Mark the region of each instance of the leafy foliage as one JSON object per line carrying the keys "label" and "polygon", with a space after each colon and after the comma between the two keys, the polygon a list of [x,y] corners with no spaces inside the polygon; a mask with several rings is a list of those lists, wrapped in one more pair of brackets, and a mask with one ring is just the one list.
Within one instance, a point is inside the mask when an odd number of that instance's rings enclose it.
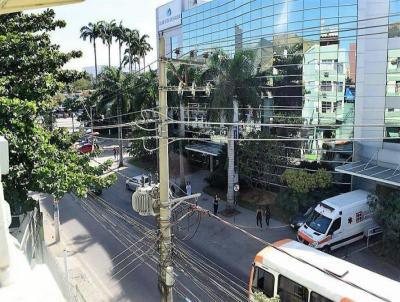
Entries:
{"label": "leafy foliage", "polygon": [[[252,51],[244,51],[236,52],[233,58],[229,58],[223,51],[217,51],[212,54],[208,61],[208,68],[203,78],[210,78],[215,82],[215,87],[211,98],[211,106],[215,108],[233,108],[234,99],[236,99],[240,108],[249,106],[254,107],[258,107],[261,101],[256,88],[257,84],[255,78],[254,55]],[[211,118],[232,121],[233,115],[233,110],[212,110],[210,114]]]}
{"label": "leafy foliage", "polygon": [[337,194],[336,187],[332,186],[333,179],[330,173],[323,169],[319,169],[314,173],[309,172],[302,170],[287,169],[281,176],[282,180],[288,185],[289,189],[282,190],[277,196],[276,202],[279,207],[290,214],[293,214],[304,211],[309,207],[314,205],[318,202]]}
{"label": "leafy foliage", "polygon": [[279,296],[278,296],[271,298],[266,297],[262,292],[257,292],[253,294],[254,301],[257,302],[279,302],[281,301]]}
{"label": "leafy foliage", "polygon": [[289,188],[296,192],[301,193],[308,193],[316,189],[324,189],[329,188],[332,184],[332,175],[324,169],[319,169],[314,173],[309,173],[304,170],[300,170],[288,169],[282,174],[282,180],[287,184]]}
{"label": "leafy foliage", "polygon": [[60,198],[67,192],[74,192],[80,196],[84,195],[92,186],[108,187],[116,179],[113,174],[103,177],[103,173],[111,163],[101,167],[90,166],[90,157],[86,155],[79,156],[77,152],[72,146],[78,137],[72,136],[62,130],[48,131],[45,125],[50,120],[52,109],[57,105],[57,98],[53,97],[61,91],[67,90],[69,84],[75,83],[86,74],[61,69],[69,60],[82,56],[78,50],[64,53],[59,50],[59,46],[51,43],[50,32],[59,28],[65,27],[65,22],[55,19],[54,11],[47,10],[38,14],[24,14],[20,13],[10,14],[0,16],[0,91],[0,134],[9,141],[10,173],[3,178],[5,198],[10,203],[13,213],[20,213],[31,209],[35,205],[34,201],[28,198],[28,191],[37,191],[51,194],[56,198]]}
{"label": "leafy foliage", "polygon": [[398,253],[399,248],[400,250],[400,196],[399,191],[392,190],[394,191],[386,194],[382,194],[378,191],[378,198],[370,198],[369,204],[372,209],[374,213],[374,218],[376,222],[380,225],[383,230],[383,240],[385,247],[386,252],[395,255],[397,260],[400,260]]}
{"label": "leafy foliage", "polygon": [[[133,159],[152,160],[157,160],[157,152],[155,151],[149,151],[147,150],[152,150],[156,148],[157,143],[155,139],[145,139],[143,140],[133,140],[130,144],[129,154]],[[142,130],[138,130],[133,132],[133,137],[138,138],[150,135],[146,131]],[[145,150],[144,146],[145,144],[146,148]]]}
{"label": "leafy foliage", "polygon": [[[280,183],[279,175],[284,172],[282,168],[288,164],[285,154],[283,154],[284,147],[282,143],[275,141],[244,141],[238,144],[239,154],[239,168],[241,173],[241,177],[247,180],[252,187],[259,187],[268,188],[270,183]],[[275,137],[263,132],[249,133],[248,138],[263,139],[273,138]]]}
{"label": "leafy foliage", "polygon": [[85,195],[88,189],[93,185],[104,187],[110,186],[115,180],[115,175],[102,176],[103,172],[109,167],[111,163],[97,167],[91,166],[89,155],[79,155],[72,145],[76,138],[69,135],[61,129],[52,133],[42,127],[38,119],[38,109],[34,102],[0,97],[0,134],[8,140],[10,151],[10,173],[3,178],[5,197],[10,204],[13,212],[19,213],[32,209],[34,202],[28,198],[28,191],[36,191],[48,193],[59,199],[67,192],[74,192],[80,196]]}
{"label": "leafy foliage", "polygon": [[63,66],[71,59],[81,57],[81,51],[72,51],[68,53],[64,53],[59,50],[59,46],[51,43],[50,36],[50,32],[56,29],[65,27],[65,22],[60,20],[55,20],[55,14],[53,10],[47,10],[38,14],[25,14],[19,13],[0,15],[0,47],[1,51],[0,56],[0,95],[32,101],[39,105],[40,110],[47,111],[51,105],[51,97],[64,88],[66,84],[74,82],[84,76],[84,73],[62,69]]}

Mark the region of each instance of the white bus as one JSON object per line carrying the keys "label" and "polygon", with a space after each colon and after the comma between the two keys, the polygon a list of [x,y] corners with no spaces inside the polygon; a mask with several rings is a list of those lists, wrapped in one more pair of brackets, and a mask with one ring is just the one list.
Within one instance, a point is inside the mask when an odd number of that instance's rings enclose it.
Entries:
{"label": "white bus", "polygon": [[249,301],[254,301],[253,293],[260,292],[270,298],[279,295],[281,302],[347,302],[400,301],[400,283],[315,249],[293,240],[285,239],[265,248],[256,255],[250,274],[249,289]]}

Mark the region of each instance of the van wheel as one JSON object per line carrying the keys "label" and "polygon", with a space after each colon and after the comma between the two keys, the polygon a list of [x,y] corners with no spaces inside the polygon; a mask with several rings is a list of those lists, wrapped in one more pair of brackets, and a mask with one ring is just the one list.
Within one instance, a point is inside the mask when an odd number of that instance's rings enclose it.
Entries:
{"label": "van wheel", "polygon": [[322,248],[321,251],[325,253],[330,254],[331,253],[331,249],[330,246],[326,246]]}

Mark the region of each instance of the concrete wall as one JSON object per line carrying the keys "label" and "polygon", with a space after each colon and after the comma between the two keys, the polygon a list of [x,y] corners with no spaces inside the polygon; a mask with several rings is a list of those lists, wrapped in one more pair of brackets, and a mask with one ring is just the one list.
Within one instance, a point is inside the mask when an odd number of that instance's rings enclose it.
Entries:
{"label": "concrete wall", "polygon": [[[384,125],[384,120],[386,85],[387,55],[388,46],[387,41],[389,0],[363,0],[358,2],[358,24],[357,53],[356,80],[355,124],[359,125],[372,124]],[[373,141],[363,141],[354,145],[355,159],[357,160],[361,157],[370,157],[377,149],[383,147],[383,140]],[[354,133],[354,138],[370,138],[383,137],[384,133],[384,127],[356,127]]]}

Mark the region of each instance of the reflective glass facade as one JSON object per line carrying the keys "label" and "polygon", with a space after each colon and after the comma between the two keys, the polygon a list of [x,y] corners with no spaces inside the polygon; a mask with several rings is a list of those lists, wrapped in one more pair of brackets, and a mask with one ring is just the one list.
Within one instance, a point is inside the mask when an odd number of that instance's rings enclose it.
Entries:
{"label": "reflective glass facade", "polygon": [[[344,124],[353,124],[356,89],[357,10],[357,0],[215,0],[182,13],[183,54],[195,49],[198,55],[218,49],[222,49],[229,54],[242,49],[252,49],[255,53],[259,80],[265,107],[274,109],[264,111],[266,117],[285,122],[318,126],[314,128],[305,128],[300,135],[307,140],[296,146],[300,150],[297,157],[303,160],[316,160],[336,165],[347,159],[352,154],[352,146],[353,128]],[[285,137],[293,136],[293,131],[280,131],[277,135]],[[336,142],[323,142],[322,138],[335,138]]]}
{"label": "reflective glass facade", "polygon": [[400,119],[400,44],[396,43],[400,38],[400,1],[396,0],[391,0],[389,6],[389,15],[388,44],[390,47],[392,40],[394,45],[399,44],[396,48],[389,48],[388,51],[387,70],[386,93],[385,116],[385,127],[384,136],[386,137],[385,142],[400,143]]}

